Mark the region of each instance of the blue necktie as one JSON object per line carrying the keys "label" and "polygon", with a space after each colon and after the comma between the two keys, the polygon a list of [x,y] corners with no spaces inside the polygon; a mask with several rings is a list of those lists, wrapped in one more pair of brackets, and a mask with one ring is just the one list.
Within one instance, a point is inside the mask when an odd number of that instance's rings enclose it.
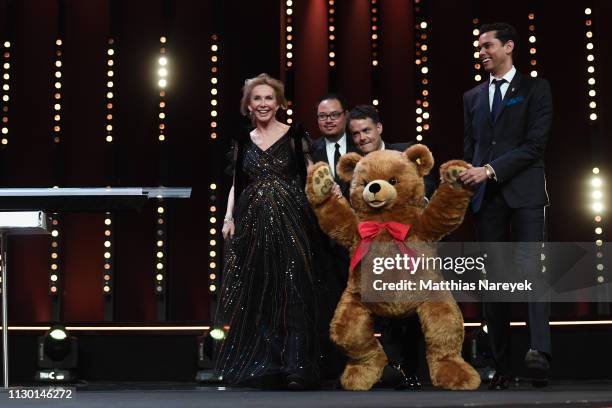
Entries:
{"label": "blue necktie", "polygon": [[494,78],[493,83],[495,86],[494,96],[493,99],[491,111],[491,119],[494,123],[500,111],[501,111],[502,104],[501,85],[507,81],[505,79],[495,80]]}

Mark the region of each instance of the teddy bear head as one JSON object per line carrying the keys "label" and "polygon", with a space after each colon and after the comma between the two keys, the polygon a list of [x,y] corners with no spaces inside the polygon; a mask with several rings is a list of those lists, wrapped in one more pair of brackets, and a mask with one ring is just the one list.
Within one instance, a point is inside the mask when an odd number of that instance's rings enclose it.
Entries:
{"label": "teddy bear head", "polygon": [[338,174],[341,179],[350,183],[350,199],[351,205],[356,213],[361,218],[380,218],[381,214],[387,215],[383,219],[403,218],[407,210],[422,209],[425,203],[424,194],[425,190],[423,178],[432,169],[434,162],[431,152],[425,145],[416,144],[409,147],[403,152],[388,150],[375,151],[364,157],[356,153],[349,153],[341,157],[337,167]]}

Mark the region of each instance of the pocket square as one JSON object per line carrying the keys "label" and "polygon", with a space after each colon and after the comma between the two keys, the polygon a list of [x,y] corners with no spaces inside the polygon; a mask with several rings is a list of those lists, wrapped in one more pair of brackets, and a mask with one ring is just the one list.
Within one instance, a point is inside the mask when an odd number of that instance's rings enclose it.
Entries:
{"label": "pocket square", "polygon": [[520,102],[524,100],[524,96],[519,96],[521,95],[517,96],[508,100],[508,103],[507,101],[506,106],[511,106]]}

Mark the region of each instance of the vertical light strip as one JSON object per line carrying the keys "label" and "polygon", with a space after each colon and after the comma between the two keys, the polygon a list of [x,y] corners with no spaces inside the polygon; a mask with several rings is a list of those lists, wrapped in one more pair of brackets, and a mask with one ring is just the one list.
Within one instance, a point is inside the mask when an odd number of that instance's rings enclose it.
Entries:
{"label": "vertical light strip", "polygon": [[336,62],[336,37],[335,30],[336,32],[335,17],[336,10],[335,5],[335,0],[328,0],[327,9],[328,25],[327,23],[328,37],[328,64],[330,70],[335,70]]}
{"label": "vertical light strip", "polygon": [[156,238],[155,265],[155,294],[164,294],[166,287],[166,272],[167,232],[165,214],[166,209],[164,203],[163,198],[159,197],[158,196],[156,209],[157,213]]}
{"label": "vertical light strip", "polygon": [[598,119],[597,112],[597,104],[596,99],[597,93],[596,89],[595,68],[595,57],[596,53],[595,48],[595,44],[593,30],[592,8],[586,8],[584,12],[586,17],[585,19],[586,53],[586,58],[587,62],[586,66],[588,90],[588,116],[591,123],[595,123]]}
{"label": "vertical light strip", "polygon": [[285,62],[285,66],[287,70],[293,69],[293,49],[294,45],[293,30],[293,15],[294,11],[293,4],[293,0],[286,0],[285,5],[285,55],[286,57]]}
{"label": "vertical light strip", "polygon": [[603,204],[605,198],[603,192],[603,180],[600,174],[600,170],[597,166],[592,169],[593,176],[591,180],[592,208],[595,214],[594,221],[595,247],[596,247],[595,274],[597,283],[601,284],[605,283],[604,270],[604,261],[605,263],[603,247],[604,242],[603,238],[604,234],[603,227],[603,216],[604,208]]}
{"label": "vertical light strip", "polygon": [[105,141],[109,144],[113,142],[113,108],[114,88],[114,56],[115,52],[114,47],[114,38],[109,38],[107,42],[108,43],[107,54],[107,67],[106,100],[106,116],[105,121],[106,133]]}
{"label": "vertical light strip", "polygon": [[536,18],[535,13],[532,12],[528,14],[529,26],[529,37],[528,39],[530,46],[529,52],[530,56],[530,64],[531,68],[530,75],[532,77],[538,77],[537,62],[537,55],[536,40],[537,42],[536,33]]}
{"label": "vertical light strip", "polygon": [[[114,287],[114,224],[115,218],[113,212],[106,212],[104,217],[103,270],[103,284],[102,289],[104,295],[112,295]],[[105,139],[105,142],[110,146],[113,142],[113,98],[115,97],[114,90],[114,57],[115,53],[114,44],[114,38],[110,37],[107,42],[107,72],[106,95]]]}
{"label": "vertical light strip", "polygon": [[[536,28],[536,15],[534,11],[530,11],[528,14],[528,28],[529,34],[528,41],[529,45],[530,65],[530,76],[534,78],[538,77],[537,45]],[[544,275],[547,271],[546,264],[546,244],[544,241],[541,246],[540,260],[541,264],[541,271]]]}
{"label": "vertical light strip", "polygon": [[370,28],[371,50],[372,80],[372,105],[378,106],[380,102],[379,71],[380,53],[379,30],[380,25],[379,18],[379,7],[378,0],[371,0],[370,13]]}
{"label": "vertical light strip", "polygon": [[168,60],[166,54],[166,37],[162,36],[160,39],[160,55],[158,61],[158,86],[160,90],[159,93],[159,111],[158,116],[159,120],[158,131],[159,129],[158,140],[161,144],[166,141],[165,120],[166,115],[164,110],[166,107],[166,92],[168,72]]}
{"label": "vertical light strip", "polygon": [[414,0],[415,30],[415,58],[417,83],[416,90],[416,141],[423,141],[423,135],[430,130],[429,95],[429,81],[428,77],[429,71],[428,62],[428,27],[427,14],[423,9],[425,0]]}
{"label": "vertical light strip", "polygon": [[60,235],[60,220],[58,214],[54,213],[51,217],[51,240],[50,259],[49,282],[49,294],[53,296],[59,295],[61,268],[60,258],[61,254]]}
{"label": "vertical light strip", "polygon": [[218,270],[218,265],[217,236],[217,223],[218,225],[217,214],[216,199],[217,187],[216,183],[211,183],[209,193],[210,200],[209,205],[209,228],[210,226],[209,235],[210,240],[209,243],[209,289],[210,293],[215,293],[218,287],[217,280],[219,275]]}
{"label": "vertical light strip", "polygon": [[[593,142],[599,144],[597,139],[598,129],[594,129],[598,123],[597,106],[598,108],[595,72],[596,50],[594,32],[594,21],[593,10],[590,6],[584,9],[586,61],[586,79],[588,92],[587,105],[587,111],[588,119],[592,134],[594,138]],[[604,191],[604,181],[602,176],[596,159],[592,171],[593,176],[591,180],[592,191],[591,192],[591,203],[594,214],[594,230],[596,250],[595,274],[597,283],[605,285],[604,268],[605,261],[603,248],[604,240],[604,222],[603,215],[605,210],[604,205],[606,201]]]}
{"label": "vertical light strip", "polygon": [[210,93],[210,102],[211,106],[210,115],[211,119],[210,126],[210,137],[213,141],[218,138],[218,116],[219,74],[219,55],[220,49],[219,38],[217,34],[213,34],[211,37],[211,71],[210,80],[211,84]]}
{"label": "vertical light strip", "polygon": [[598,167],[593,167],[592,171],[593,175],[591,180],[592,190],[592,208],[595,215],[594,220],[595,246],[596,251],[595,270],[596,281],[598,284],[602,284],[606,283],[604,273],[605,266],[604,251],[603,247],[604,243],[603,217],[605,197],[603,191],[603,181]]}
{"label": "vertical light strip", "polygon": [[483,79],[480,73],[481,66],[480,55],[479,39],[480,33],[479,28],[480,22],[479,18],[475,17],[472,21],[473,48],[474,66],[474,72],[475,70],[474,79],[475,82],[479,82]]}
{"label": "vertical light strip", "polygon": [[2,86],[1,95],[2,95],[0,103],[1,109],[0,138],[1,146],[6,146],[9,142],[9,102],[10,98],[9,94],[10,88],[10,69],[11,45],[10,41],[6,41],[3,43],[2,74],[1,82]]}
{"label": "vertical light strip", "polygon": [[[156,207],[157,218],[155,235],[156,239],[154,263],[155,263],[154,276],[154,290],[157,295],[165,294],[166,289],[167,267],[166,256],[167,258],[167,241],[166,206],[162,197],[158,195]],[[167,138],[165,118],[166,120],[166,92],[168,73],[168,66],[169,62],[166,53],[166,46],[167,38],[162,35],[159,40],[160,44],[158,66],[159,107],[158,120],[158,142],[163,145]]]}
{"label": "vertical light strip", "polygon": [[103,287],[103,294],[108,295],[112,294],[114,287],[114,214],[106,211],[104,221],[104,251],[103,258],[104,256]]}
{"label": "vertical light strip", "polygon": [[[55,42],[55,50],[53,92],[53,142],[58,148],[61,141],[62,122],[61,120],[62,98],[62,70],[63,66],[62,59],[62,47],[63,43],[61,38],[57,38]],[[49,294],[53,296],[59,295],[61,284],[61,268],[62,270],[60,237],[61,231],[61,219],[59,213],[52,213],[50,219],[52,228],[51,233],[50,263],[49,276]]]}
{"label": "vertical light strip", "polygon": [[62,76],[62,41],[59,37],[56,41],[55,61],[54,82],[54,95],[53,97],[54,101],[53,110],[54,114],[53,123],[54,121],[53,130],[54,134],[53,141],[55,144],[59,144],[61,140],[61,102],[62,96],[61,92],[62,84],[61,80]]}
{"label": "vertical light strip", "polygon": [[288,125],[293,123],[293,101],[291,97],[292,93],[293,72],[294,60],[294,49],[295,39],[294,20],[293,16],[294,12],[294,0],[286,0],[284,13],[285,17],[285,38],[284,42],[285,46],[285,94],[287,98],[287,103],[288,107],[286,111],[287,121]]}
{"label": "vertical light strip", "polygon": [[[216,173],[215,169],[211,169],[211,173],[213,180],[210,185],[209,194],[209,279],[208,287],[210,293],[215,293],[218,287],[219,271],[218,252],[218,223],[216,198],[217,194],[217,185],[214,179]],[[211,151],[216,151],[217,149],[215,141],[218,140],[219,100],[219,79],[220,74],[219,67],[221,63],[220,58],[220,43],[218,34],[211,35],[211,70],[210,81],[211,109],[210,114],[211,118],[210,131],[210,141]]]}

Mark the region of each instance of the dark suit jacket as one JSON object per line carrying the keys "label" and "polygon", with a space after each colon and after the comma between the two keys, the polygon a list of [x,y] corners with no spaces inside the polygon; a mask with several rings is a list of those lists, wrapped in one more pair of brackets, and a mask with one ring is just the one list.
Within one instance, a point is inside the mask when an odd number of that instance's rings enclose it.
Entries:
{"label": "dark suit jacket", "polygon": [[[331,165],[334,165],[328,162],[328,159],[326,150],[325,137],[321,137],[313,142],[311,148],[311,156],[314,163],[321,161],[323,161]],[[354,144],[351,137],[346,134],[346,142],[347,152],[355,152],[361,154],[359,150]],[[341,189],[343,195],[348,199],[349,196],[350,184],[341,180],[338,180],[338,183]]]}
{"label": "dark suit jacket", "polygon": [[[464,160],[476,166],[481,166],[488,163],[493,167],[504,199],[511,208],[535,208],[544,206],[549,204],[545,178],[543,157],[550,130],[553,110],[550,86],[547,80],[520,74],[518,70],[509,86],[502,102],[502,109],[494,123],[491,118],[489,99],[489,79],[467,92],[463,95],[464,119]],[[483,197],[486,184],[496,182],[490,180],[481,185],[474,197]],[[471,208],[475,213],[481,208],[475,199]]]}

